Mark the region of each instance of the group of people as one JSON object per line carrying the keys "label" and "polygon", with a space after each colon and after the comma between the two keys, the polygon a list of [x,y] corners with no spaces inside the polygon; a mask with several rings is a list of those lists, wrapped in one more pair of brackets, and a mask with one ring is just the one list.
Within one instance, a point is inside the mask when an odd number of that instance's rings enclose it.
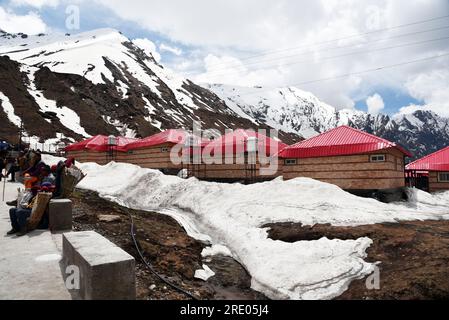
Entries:
{"label": "group of people", "polygon": [[[35,205],[38,193],[40,192],[51,193],[53,198],[57,198],[61,196],[62,190],[62,176],[64,168],[69,168],[76,163],[73,158],[66,161],[61,161],[56,165],[50,166],[43,162],[40,151],[26,150],[19,154],[14,163],[15,169],[9,168],[14,177],[18,171],[18,180],[24,184],[25,190],[19,195],[18,199],[8,202],[7,205],[12,207],[9,212],[12,229],[6,234],[9,236],[13,235],[22,236],[28,232],[27,227],[27,223],[32,213],[32,210]],[[47,229],[49,226],[48,211],[43,216],[38,226],[39,229]],[[14,182],[15,177],[9,181]]]}

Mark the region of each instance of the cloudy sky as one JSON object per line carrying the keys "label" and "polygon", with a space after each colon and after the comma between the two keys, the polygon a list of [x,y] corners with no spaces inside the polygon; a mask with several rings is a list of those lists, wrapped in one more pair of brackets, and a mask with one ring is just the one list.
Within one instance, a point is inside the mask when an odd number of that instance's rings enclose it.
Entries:
{"label": "cloudy sky", "polygon": [[[322,100],[338,108],[352,108],[392,114],[420,109],[429,109],[449,117],[449,18],[449,0],[435,0],[266,0],[125,0],[0,0],[0,29],[11,32],[37,33],[64,32],[75,33],[105,27],[118,29],[131,39],[152,50],[161,63],[198,82],[222,83],[245,86],[263,86],[270,87],[295,86],[314,93]],[[73,15],[79,10],[79,28],[73,29]]]}

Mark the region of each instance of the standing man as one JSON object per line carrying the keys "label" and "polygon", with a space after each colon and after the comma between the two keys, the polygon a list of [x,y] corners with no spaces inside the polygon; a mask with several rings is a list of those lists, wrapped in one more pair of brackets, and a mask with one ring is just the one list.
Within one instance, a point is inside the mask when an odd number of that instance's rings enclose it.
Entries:
{"label": "standing man", "polygon": [[18,167],[17,158],[13,160],[9,169],[7,173],[7,178],[11,173],[11,178],[8,182],[16,183],[15,177],[17,170],[18,172]]}
{"label": "standing man", "polygon": [[4,177],[3,173],[4,172],[2,171],[6,169],[6,159],[2,157],[0,157],[0,183]]}

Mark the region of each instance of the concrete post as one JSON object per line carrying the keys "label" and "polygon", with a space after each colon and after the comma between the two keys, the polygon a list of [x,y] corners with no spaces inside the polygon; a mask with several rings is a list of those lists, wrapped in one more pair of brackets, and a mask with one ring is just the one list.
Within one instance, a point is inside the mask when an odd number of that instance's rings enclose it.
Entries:
{"label": "concrete post", "polygon": [[55,199],[50,201],[49,208],[49,219],[50,229],[52,232],[72,230],[73,221],[72,212],[72,204],[71,200],[67,199]]}

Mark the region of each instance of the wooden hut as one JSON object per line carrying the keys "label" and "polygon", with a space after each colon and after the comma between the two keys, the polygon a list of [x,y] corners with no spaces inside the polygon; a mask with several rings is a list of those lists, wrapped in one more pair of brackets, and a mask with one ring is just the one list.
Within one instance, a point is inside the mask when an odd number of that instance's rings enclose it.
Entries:
{"label": "wooden hut", "polygon": [[449,147],[447,147],[413,162],[406,166],[407,178],[410,185],[430,192],[435,192],[449,190]]}
{"label": "wooden hut", "polygon": [[201,146],[202,158],[201,164],[191,166],[192,170],[189,169],[189,174],[203,180],[230,182],[235,182],[239,181],[248,183],[252,182],[272,179],[282,174],[278,167],[277,158],[273,157],[281,150],[288,146],[278,140],[273,139],[254,131],[240,129],[224,135],[212,141]]}
{"label": "wooden hut", "polygon": [[305,140],[283,150],[280,154],[283,164],[283,175],[285,179],[291,179],[299,177],[307,177],[334,184],[344,189],[363,195],[372,191],[397,189],[405,186],[404,166],[406,157],[411,156],[409,152],[397,144],[348,126],[342,126],[307,140]]}
{"label": "wooden hut", "polygon": [[188,139],[192,136],[188,131],[180,129],[170,129],[157,134],[127,145],[126,148],[127,151],[126,162],[138,165],[144,168],[155,169],[160,170],[167,174],[176,174],[184,168],[182,162],[174,161],[171,156],[173,147],[178,146],[179,148],[177,155],[182,159],[182,153]]}
{"label": "wooden hut", "polygon": [[[135,139],[123,137],[110,137],[102,135],[98,135],[74,144],[70,145],[65,148],[66,156],[69,157],[73,157],[80,162],[93,162],[104,165],[112,161],[122,162],[126,162],[126,153],[127,151],[125,147],[128,143],[139,141]],[[114,138],[112,143],[110,138]]]}

